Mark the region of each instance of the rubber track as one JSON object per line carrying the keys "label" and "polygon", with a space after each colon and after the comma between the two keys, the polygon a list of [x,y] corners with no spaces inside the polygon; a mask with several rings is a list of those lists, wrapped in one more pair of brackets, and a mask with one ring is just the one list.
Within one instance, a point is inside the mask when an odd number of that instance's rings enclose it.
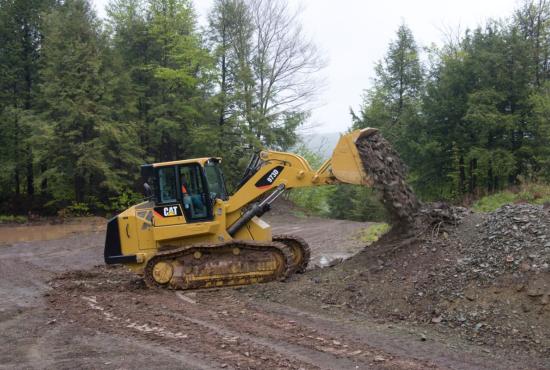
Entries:
{"label": "rubber track", "polygon": [[[283,257],[285,261],[285,267],[283,273],[279,276],[267,281],[272,281],[276,280],[283,281],[292,273],[293,263],[293,256],[291,251],[285,244],[278,242],[263,242],[236,240],[232,240],[228,242],[213,244],[196,244],[158,253],[148,261],[144,270],[144,280],[147,286],[161,288],[165,289],[170,288],[170,284],[159,284],[154,280],[152,272],[156,263],[163,260],[168,261],[173,260],[188,255],[192,255],[195,251],[199,251],[207,249],[210,250],[217,248],[230,248],[237,247],[241,249],[256,250],[254,251],[270,249],[278,251]],[[179,290],[192,289],[194,288],[178,287]]]}
{"label": "rubber track", "polygon": [[298,264],[292,266],[292,273],[303,273],[305,272],[309,262],[311,254],[310,248],[307,242],[303,239],[297,236],[292,235],[288,234],[280,234],[272,237],[273,241],[280,242],[287,245],[287,241],[291,241],[296,243],[300,246],[302,250],[302,254],[304,257],[302,261]]}

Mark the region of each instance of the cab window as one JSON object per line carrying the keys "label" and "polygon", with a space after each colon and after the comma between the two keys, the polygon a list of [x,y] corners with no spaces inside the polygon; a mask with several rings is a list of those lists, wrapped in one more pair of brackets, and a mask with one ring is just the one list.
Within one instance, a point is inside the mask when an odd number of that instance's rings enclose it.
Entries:
{"label": "cab window", "polygon": [[176,173],[174,167],[168,167],[164,168],[160,168],[158,172],[159,180],[160,203],[172,203],[177,201],[176,178]]}
{"label": "cab window", "polygon": [[223,200],[227,200],[227,193],[225,188],[225,184],[222,172],[218,164],[211,162],[207,162],[204,167],[211,199],[215,199],[218,198]]}
{"label": "cab window", "polygon": [[208,218],[210,214],[209,209],[209,199],[207,190],[204,185],[201,168],[199,165],[194,164],[192,165],[179,166],[179,182],[181,189],[182,202],[186,218],[191,220]]}

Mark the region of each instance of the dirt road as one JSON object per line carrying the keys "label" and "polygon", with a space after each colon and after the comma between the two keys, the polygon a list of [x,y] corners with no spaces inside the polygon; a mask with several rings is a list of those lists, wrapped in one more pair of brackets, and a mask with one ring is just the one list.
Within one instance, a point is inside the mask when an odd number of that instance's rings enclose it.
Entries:
{"label": "dirt road", "polygon": [[[501,353],[492,355],[452,339],[425,337],[405,326],[389,325],[360,314],[352,315],[303,307],[298,296],[294,304],[279,304],[267,295],[262,300],[250,292],[253,287],[192,292],[177,292],[146,289],[140,279],[120,268],[104,268],[102,262],[104,232],[94,225],[90,232],[77,227],[69,236],[49,229],[49,235],[59,235],[60,239],[13,242],[22,239],[5,230],[11,244],[0,244],[0,368],[168,368],[205,369],[218,368],[363,369],[367,368],[400,369],[452,368],[459,369],[529,368],[525,363],[503,358]],[[291,232],[306,239],[312,247],[314,262],[324,255],[328,258],[355,253],[363,244],[356,236],[367,224],[344,221],[305,219],[274,214],[270,219],[276,231]],[[273,289],[285,289],[286,283],[273,283]],[[43,226],[49,228],[64,226]]]}

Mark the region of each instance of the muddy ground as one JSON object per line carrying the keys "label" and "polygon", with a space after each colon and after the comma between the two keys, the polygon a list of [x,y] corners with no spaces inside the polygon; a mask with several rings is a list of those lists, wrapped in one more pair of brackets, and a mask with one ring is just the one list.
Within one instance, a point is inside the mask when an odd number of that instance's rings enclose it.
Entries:
{"label": "muddy ground", "polygon": [[[284,283],[273,283],[252,287],[191,292],[177,292],[146,289],[140,279],[121,268],[105,268],[102,263],[104,231],[94,220],[87,229],[80,220],[78,225],[42,225],[32,229],[0,227],[0,236],[6,236],[0,248],[0,368],[162,368],[207,369],[214,368],[373,369],[521,369],[546,368],[545,356],[536,353],[511,351],[507,348],[475,342],[452,331],[442,331],[419,320],[396,319],[383,314],[384,310],[372,311],[343,303],[341,293],[334,292],[334,300],[328,300],[332,287],[325,280],[332,270],[315,269]],[[370,224],[296,217],[275,212],[268,217],[276,232],[293,233],[309,241],[315,262],[325,256],[330,259],[355,253],[362,249],[361,232]],[[341,288],[344,277],[334,269],[335,287]],[[376,285],[377,289],[389,289],[392,285]],[[42,240],[34,235],[48,235]],[[374,281],[377,275],[368,275]]]}

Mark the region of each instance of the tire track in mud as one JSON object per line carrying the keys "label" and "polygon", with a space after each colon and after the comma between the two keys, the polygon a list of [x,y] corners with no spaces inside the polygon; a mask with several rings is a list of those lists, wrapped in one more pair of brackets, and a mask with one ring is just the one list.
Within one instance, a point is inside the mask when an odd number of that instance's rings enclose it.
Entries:
{"label": "tire track in mud", "polygon": [[396,368],[413,369],[436,368],[428,363],[399,358],[360,342],[353,342],[345,338],[321,332],[312,325],[306,325],[300,322],[300,318],[291,319],[256,308],[221,291],[199,293],[196,300],[182,301],[173,291],[160,291],[140,288],[128,289],[127,283],[113,277],[90,274],[77,278],[71,273],[67,279],[54,282],[49,304],[65,312],[57,320],[71,320],[81,325],[123,336],[135,336],[174,351],[184,348],[188,352],[224,367],[239,368],[337,369],[378,368]]}
{"label": "tire track in mud", "polygon": [[[404,331],[403,327],[393,330],[391,334],[384,330],[378,329],[379,325],[375,324],[366,328],[362,325],[351,321],[338,322],[324,315],[320,315],[312,311],[304,311],[291,306],[271,303],[267,305],[263,302],[255,302],[248,305],[254,307],[259,306],[262,311],[272,315],[277,315],[284,319],[299,319],[303,323],[317,328],[320,333],[329,333],[337,338],[345,338],[352,343],[367,343],[373,348],[379,348],[391,354],[397,364],[403,364],[396,368],[417,368],[424,369],[433,368],[442,369],[447,368],[451,369],[470,370],[474,369],[479,370],[484,369],[491,370],[495,369],[494,357],[481,355],[478,350],[476,353],[470,352],[467,346],[462,350],[452,350],[443,340],[441,343],[436,340],[432,342],[419,341],[418,335],[412,335],[410,330]],[[528,365],[521,367],[518,363],[509,361],[509,359],[499,358],[499,368],[506,369],[531,369]]]}
{"label": "tire track in mud", "polygon": [[[232,331],[224,331],[220,327],[191,319],[182,308],[181,302],[171,292],[158,292],[146,290],[146,296],[133,292],[124,293],[116,292],[88,290],[81,287],[67,295],[67,291],[59,290],[51,296],[50,303],[64,310],[63,319],[75,320],[81,325],[125,336],[136,336],[177,352],[180,348],[210,360],[222,367],[239,368],[270,368],[315,369],[316,367],[272,350],[267,346],[256,343]],[[175,305],[174,301],[179,301],[179,308],[167,307]]]}
{"label": "tire track in mud", "polygon": [[[426,361],[420,361],[404,359],[379,349],[374,348],[365,342],[350,338],[345,335],[336,335],[334,331],[326,330],[317,322],[311,322],[307,324],[302,320],[303,312],[295,315],[281,315],[257,305],[234,299],[231,305],[236,309],[222,316],[203,311],[203,316],[208,316],[224,325],[224,327],[246,333],[256,338],[268,338],[272,343],[277,342],[284,348],[291,348],[295,351],[308,353],[311,361],[323,368],[372,368],[377,359],[380,362],[390,361],[386,364],[378,363],[376,368],[427,369],[436,367]],[[247,316],[249,320],[239,321],[234,318],[240,314]],[[202,296],[207,300],[216,298]]]}
{"label": "tire track in mud", "polygon": [[[254,335],[248,331],[226,325],[225,320],[211,320],[195,317],[201,316],[197,310],[203,310],[211,316],[216,316],[216,312],[209,312],[203,304],[192,310],[179,308],[181,312],[177,312],[170,306],[160,312],[148,303],[141,303],[139,312],[126,313],[123,305],[118,306],[116,301],[109,302],[108,297],[88,296],[79,297],[91,312],[78,322],[85,325],[95,325],[97,329],[109,331],[124,335],[129,333],[143,337],[148,340],[166,345],[173,349],[181,345],[186,348],[210,357],[211,360],[237,368],[254,368],[331,369],[355,368],[355,363],[345,359],[339,359],[320,351],[313,350],[280,340],[274,339],[274,335]],[[128,315],[139,317],[139,319],[128,319]],[[233,324],[239,326],[240,321]],[[78,302],[74,302],[78,308]]]}
{"label": "tire track in mud", "polygon": [[[323,348],[319,346],[312,348],[295,343],[292,341],[285,340],[271,330],[267,331],[263,330],[249,330],[243,326],[243,322],[233,323],[236,325],[227,325],[227,322],[222,321],[223,325],[217,325],[202,319],[187,316],[181,319],[192,322],[221,334],[226,338],[242,338],[250,342],[270,349],[288,358],[295,358],[300,361],[309,365],[308,368],[331,369],[338,369],[355,368],[358,362],[343,358],[333,357],[334,354],[340,354],[343,352],[330,348]],[[334,353],[330,354],[331,349]]]}

